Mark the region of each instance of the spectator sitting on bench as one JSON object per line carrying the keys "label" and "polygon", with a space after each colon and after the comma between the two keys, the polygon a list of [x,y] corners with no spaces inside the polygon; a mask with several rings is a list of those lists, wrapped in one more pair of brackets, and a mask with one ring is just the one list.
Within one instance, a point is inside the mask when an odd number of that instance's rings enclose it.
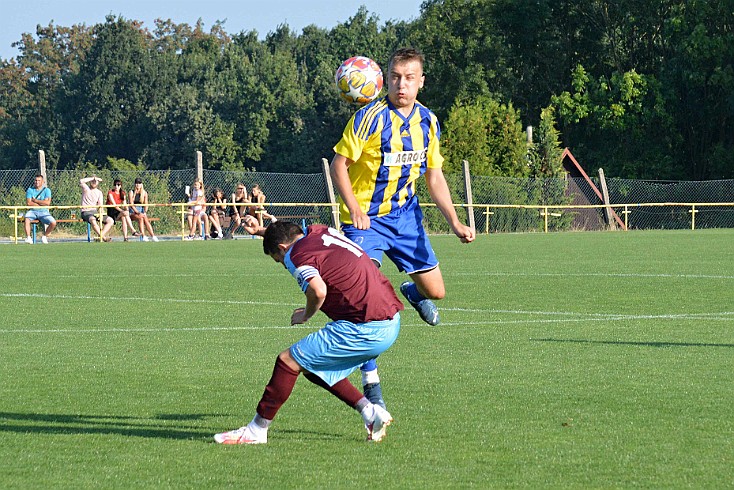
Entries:
{"label": "spectator sitting on bench", "polygon": [[191,240],[195,239],[198,234],[201,234],[200,239],[206,239],[209,218],[206,212],[206,197],[203,182],[196,178],[193,184],[193,189],[190,189],[190,195],[188,186],[186,192],[188,199],[189,206],[187,216],[190,233],[187,239]]}
{"label": "spectator sitting on bench", "polygon": [[150,235],[151,239],[155,242],[159,241],[155,235],[150,221],[147,215],[148,199],[148,194],[143,185],[142,179],[138,177],[134,182],[134,188],[129,193],[129,197],[128,202],[131,204],[130,211],[131,218],[137,220],[142,236],[142,240],[147,242],[150,239],[145,235],[146,229]]}
{"label": "spectator sitting on bench", "polygon": [[273,223],[277,221],[275,217],[267,212],[262,204],[266,202],[266,197],[262,191],[259,184],[255,184],[252,188],[249,199],[253,205],[249,207],[249,214],[258,219],[260,226],[263,226],[263,219],[269,219]]}
{"label": "spectator sitting on bench", "polygon": [[101,242],[110,242],[112,238],[105,236],[114,224],[114,220],[108,216],[102,214],[103,228],[100,230],[96,215],[100,214],[100,206],[104,204],[102,191],[98,187],[101,179],[95,176],[80,179],[80,185],[82,189],[81,206],[81,217],[83,221],[89,223]]}
{"label": "spectator sitting on bench", "polygon": [[224,220],[227,206],[224,197],[224,192],[219,188],[217,188],[212,192],[211,201],[213,205],[209,207],[207,211],[211,225],[210,230],[210,235],[214,238],[219,239],[223,238],[222,224]]}
{"label": "spectator sitting on bench", "polygon": [[229,206],[227,214],[230,218],[230,224],[224,235],[224,239],[231,239],[234,233],[244,224],[242,220],[247,213],[248,207],[246,204],[250,204],[250,200],[247,194],[245,184],[239,183],[236,186],[235,192],[232,196],[232,205]]}
{"label": "spectator sitting on bench", "polygon": [[42,243],[48,243],[47,238],[56,227],[56,221],[45,206],[49,206],[51,203],[52,194],[49,188],[44,185],[44,178],[42,174],[37,174],[34,179],[34,186],[27,189],[26,198],[26,206],[31,207],[24,215],[24,226],[26,234],[26,243],[32,244],[31,227],[32,221],[36,220],[45,226],[44,234],[42,238]]}
{"label": "spectator sitting on bench", "polygon": [[133,226],[127,204],[127,196],[124,190],[120,179],[115,179],[113,188],[108,191],[107,198],[107,204],[115,206],[107,209],[107,213],[115,222],[120,221],[122,224],[122,229],[124,241],[128,241],[128,229],[134,237],[140,235]]}

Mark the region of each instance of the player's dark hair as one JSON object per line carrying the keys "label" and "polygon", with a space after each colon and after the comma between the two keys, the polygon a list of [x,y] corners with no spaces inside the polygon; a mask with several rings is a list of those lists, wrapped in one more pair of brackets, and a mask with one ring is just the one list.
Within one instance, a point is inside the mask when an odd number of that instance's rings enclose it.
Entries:
{"label": "player's dark hair", "polygon": [[266,255],[270,255],[278,252],[280,244],[288,244],[293,242],[298,236],[303,235],[303,231],[301,227],[295,223],[283,221],[278,221],[271,224],[267,227],[263,237],[263,250]]}
{"label": "player's dark hair", "polygon": [[423,54],[420,50],[409,47],[397,49],[391,56],[388,63],[388,69],[389,69],[396,64],[400,64],[412,61],[418,61],[422,68],[425,62],[425,58]]}

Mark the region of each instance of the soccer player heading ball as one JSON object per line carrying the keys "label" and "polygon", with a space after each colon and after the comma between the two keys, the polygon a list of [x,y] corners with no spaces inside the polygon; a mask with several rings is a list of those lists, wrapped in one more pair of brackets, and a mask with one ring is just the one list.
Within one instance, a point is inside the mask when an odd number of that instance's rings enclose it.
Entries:
{"label": "soccer player heading ball", "polygon": [[[439,312],[433,301],[445,297],[445,288],[439,264],[422,224],[423,216],[416,193],[416,180],[423,175],[430,195],[457,237],[465,244],[474,240],[475,231],[461,222],[456,213],[442,169],[443,159],[439,149],[440,126],[433,112],[416,100],[425,80],[423,71],[424,55],[413,48],[402,48],[393,53],[388,64],[387,79],[388,93],[358,110],[349,121],[340,140],[334,148],[335,154],[329,169],[340,196],[340,218],[344,234],[363,249],[379,267],[384,253],[413,280],[402,283],[400,290],[426,323],[436,326],[439,322]],[[364,382],[379,383],[374,361],[362,368]]]}

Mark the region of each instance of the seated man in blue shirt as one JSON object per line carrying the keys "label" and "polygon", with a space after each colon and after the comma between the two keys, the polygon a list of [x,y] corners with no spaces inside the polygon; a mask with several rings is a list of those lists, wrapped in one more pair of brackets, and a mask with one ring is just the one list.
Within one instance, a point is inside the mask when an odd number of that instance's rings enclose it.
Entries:
{"label": "seated man in blue shirt", "polygon": [[31,208],[24,215],[25,220],[24,224],[26,235],[25,243],[33,244],[33,239],[31,235],[31,227],[32,221],[37,220],[46,227],[42,239],[42,243],[48,243],[48,237],[56,227],[56,221],[47,208],[51,203],[52,194],[49,188],[44,185],[44,179],[43,175],[39,174],[34,177],[34,186],[27,189],[26,198],[26,206]]}

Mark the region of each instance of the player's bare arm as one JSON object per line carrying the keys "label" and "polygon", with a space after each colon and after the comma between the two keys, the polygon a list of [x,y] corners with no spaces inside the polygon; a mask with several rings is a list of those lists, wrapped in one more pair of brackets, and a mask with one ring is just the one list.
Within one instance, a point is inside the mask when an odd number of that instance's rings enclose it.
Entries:
{"label": "player's bare arm", "polygon": [[326,285],[322,279],[318,276],[314,276],[309,282],[309,285],[305,293],[306,297],[306,307],[294,310],[291,319],[291,325],[301,324],[305,323],[314,315],[317,313],[323,304],[326,297],[327,289]]}
{"label": "player's bare arm", "polygon": [[449,189],[442,171],[440,168],[428,168],[425,174],[427,186],[430,196],[441,212],[457,237],[464,243],[472,242],[475,238],[475,231],[470,227],[463,224],[458,217],[452,201]]}
{"label": "player's bare arm", "polygon": [[353,162],[342,155],[336,154],[333,159],[330,168],[330,172],[333,182],[349,211],[351,216],[353,225],[358,229],[364,230],[370,228],[370,218],[361,209],[354,194],[349,177],[348,168]]}

